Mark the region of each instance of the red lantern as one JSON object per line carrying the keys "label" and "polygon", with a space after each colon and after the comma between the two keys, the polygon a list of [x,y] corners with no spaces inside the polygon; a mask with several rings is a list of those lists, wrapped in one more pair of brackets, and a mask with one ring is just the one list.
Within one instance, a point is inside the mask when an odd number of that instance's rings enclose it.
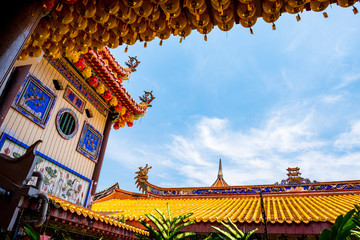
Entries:
{"label": "red lantern", "polygon": [[117,111],[120,112],[122,108],[122,106],[120,102],[113,108]]}
{"label": "red lantern", "polygon": [[53,8],[55,3],[55,0],[43,0],[42,4],[42,8],[44,9],[48,9],[46,10]]}
{"label": "red lantern", "polygon": [[120,128],[120,126],[119,122],[116,122],[113,126],[114,129],[116,130]]}
{"label": "red lantern", "polygon": [[117,80],[119,83],[122,83],[122,78],[120,77],[118,77]]}
{"label": "red lantern", "polygon": [[97,86],[99,81],[97,76],[93,76],[89,79],[89,83],[92,87],[96,87]]}
{"label": "red lantern", "polygon": [[133,123],[132,122],[128,122],[126,123],[128,127],[132,127],[133,125]]}
{"label": "red lantern", "polygon": [[103,98],[108,101],[112,98],[112,95],[110,91],[105,91]]}
{"label": "red lantern", "polygon": [[78,62],[75,63],[75,67],[76,67],[81,71],[85,68],[86,64],[85,66],[85,60],[82,58],[81,57],[78,61]]}

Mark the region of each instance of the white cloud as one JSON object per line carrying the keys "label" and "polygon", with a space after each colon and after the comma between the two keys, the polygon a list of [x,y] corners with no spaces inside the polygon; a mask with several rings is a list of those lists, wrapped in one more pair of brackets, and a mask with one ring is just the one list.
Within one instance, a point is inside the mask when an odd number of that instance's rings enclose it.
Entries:
{"label": "white cloud", "polygon": [[358,120],[351,125],[351,129],[349,131],[342,133],[339,137],[335,142],[335,146],[339,148],[340,149],[349,149],[357,147],[360,147],[360,120]]}
{"label": "white cloud", "polygon": [[331,104],[339,102],[341,99],[342,101],[343,96],[339,94],[340,95],[329,95],[323,96],[321,100],[325,103],[327,103]]}

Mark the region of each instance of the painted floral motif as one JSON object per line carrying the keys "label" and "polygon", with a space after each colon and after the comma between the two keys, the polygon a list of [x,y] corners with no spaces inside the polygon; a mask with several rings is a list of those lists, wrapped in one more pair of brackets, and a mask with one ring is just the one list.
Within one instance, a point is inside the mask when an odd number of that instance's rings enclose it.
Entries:
{"label": "painted floral motif", "polygon": [[[43,173],[44,177],[42,188],[41,190],[49,194],[79,205],[83,206],[87,203],[88,193],[91,184],[90,180],[80,176],[64,166],[61,166],[52,160],[48,160],[44,155],[40,154],[36,156],[36,160],[35,171],[39,171]],[[26,148],[19,143],[6,134],[4,134],[0,141],[0,152],[12,157],[18,157],[24,154]],[[35,185],[36,182],[34,178],[31,178],[28,184]]]}

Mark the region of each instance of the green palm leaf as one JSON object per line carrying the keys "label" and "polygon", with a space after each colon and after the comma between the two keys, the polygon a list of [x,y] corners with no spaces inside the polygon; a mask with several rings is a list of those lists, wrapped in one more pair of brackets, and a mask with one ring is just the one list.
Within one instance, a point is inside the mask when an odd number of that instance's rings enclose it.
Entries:
{"label": "green palm leaf", "polygon": [[212,228],[214,228],[216,230],[222,235],[231,240],[235,240],[237,239],[233,237],[230,233],[220,229],[221,228],[215,227],[217,226],[212,226]]}
{"label": "green palm leaf", "polygon": [[168,219],[166,217],[162,211],[156,208],[155,209],[159,214],[162,218],[164,222],[168,227],[169,229],[170,227],[170,223]]}
{"label": "green palm leaf", "polygon": [[239,233],[232,228],[232,227],[227,224],[226,224],[221,221],[220,223],[226,228],[228,229],[228,230],[232,235],[234,237],[237,239],[239,239],[243,237],[244,235],[244,233],[240,231],[240,233]]}
{"label": "green palm leaf", "polygon": [[182,233],[181,233],[177,235],[176,236],[174,239],[174,240],[178,240],[189,236],[196,236],[196,233],[194,232],[184,232]]}
{"label": "green palm leaf", "polygon": [[159,240],[163,239],[159,232],[155,229],[149,224],[146,222],[142,220],[139,220],[139,224],[140,223],[145,227],[147,228],[149,232],[155,239]]}
{"label": "green palm leaf", "polygon": [[[159,217],[150,213],[145,215],[154,223],[154,224],[158,229],[160,234],[164,237],[162,238],[167,238],[168,236],[167,229],[165,229],[166,226],[166,228],[168,227],[164,224],[163,223]],[[161,221],[162,223],[162,224],[160,223]]]}
{"label": "green palm leaf", "polygon": [[177,234],[179,230],[185,227],[195,223],[194,221],[190,221],[186,222],[180,225],[173,229],[172,229],[171,233],[172,232],[169,237],[170,239]]}

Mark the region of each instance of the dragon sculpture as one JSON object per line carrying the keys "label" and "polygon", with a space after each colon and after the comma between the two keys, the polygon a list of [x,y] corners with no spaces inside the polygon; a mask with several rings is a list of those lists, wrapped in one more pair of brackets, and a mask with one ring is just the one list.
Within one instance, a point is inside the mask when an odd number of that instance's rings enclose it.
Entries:
{"label": "dragon sculpture", "polygon": [[149,177],[147,175],[150,168],[151,170],[152,166],[148,166],[148,164],[147,163],[145,167],[139,167],[139,171],[135,172],[138,175],[133,179],[136,179],[135,183],[137,187],[138,188],[144,192],[145,190],[142,188],[141,183],[145,182],[148,178]]}
{"label": "dragon sculpture", "polygon": [[154,91],[147,92],[149,91],[144,91],[144,95],[139,97],[139,98],[142,102],[147,104],[149,108],[150,107],[153,106],[149,104],[156,98],[152,95],[154,94],[152,92]]}
{"label": "dragon sculpture", "polygon": [[140,61],[137,60],[137,56],[133,57],[130,57],[129,55],[129,60],[126,62],[125,63],[133,73],[134,72],[136,71],[136,67],[140,64]]}

